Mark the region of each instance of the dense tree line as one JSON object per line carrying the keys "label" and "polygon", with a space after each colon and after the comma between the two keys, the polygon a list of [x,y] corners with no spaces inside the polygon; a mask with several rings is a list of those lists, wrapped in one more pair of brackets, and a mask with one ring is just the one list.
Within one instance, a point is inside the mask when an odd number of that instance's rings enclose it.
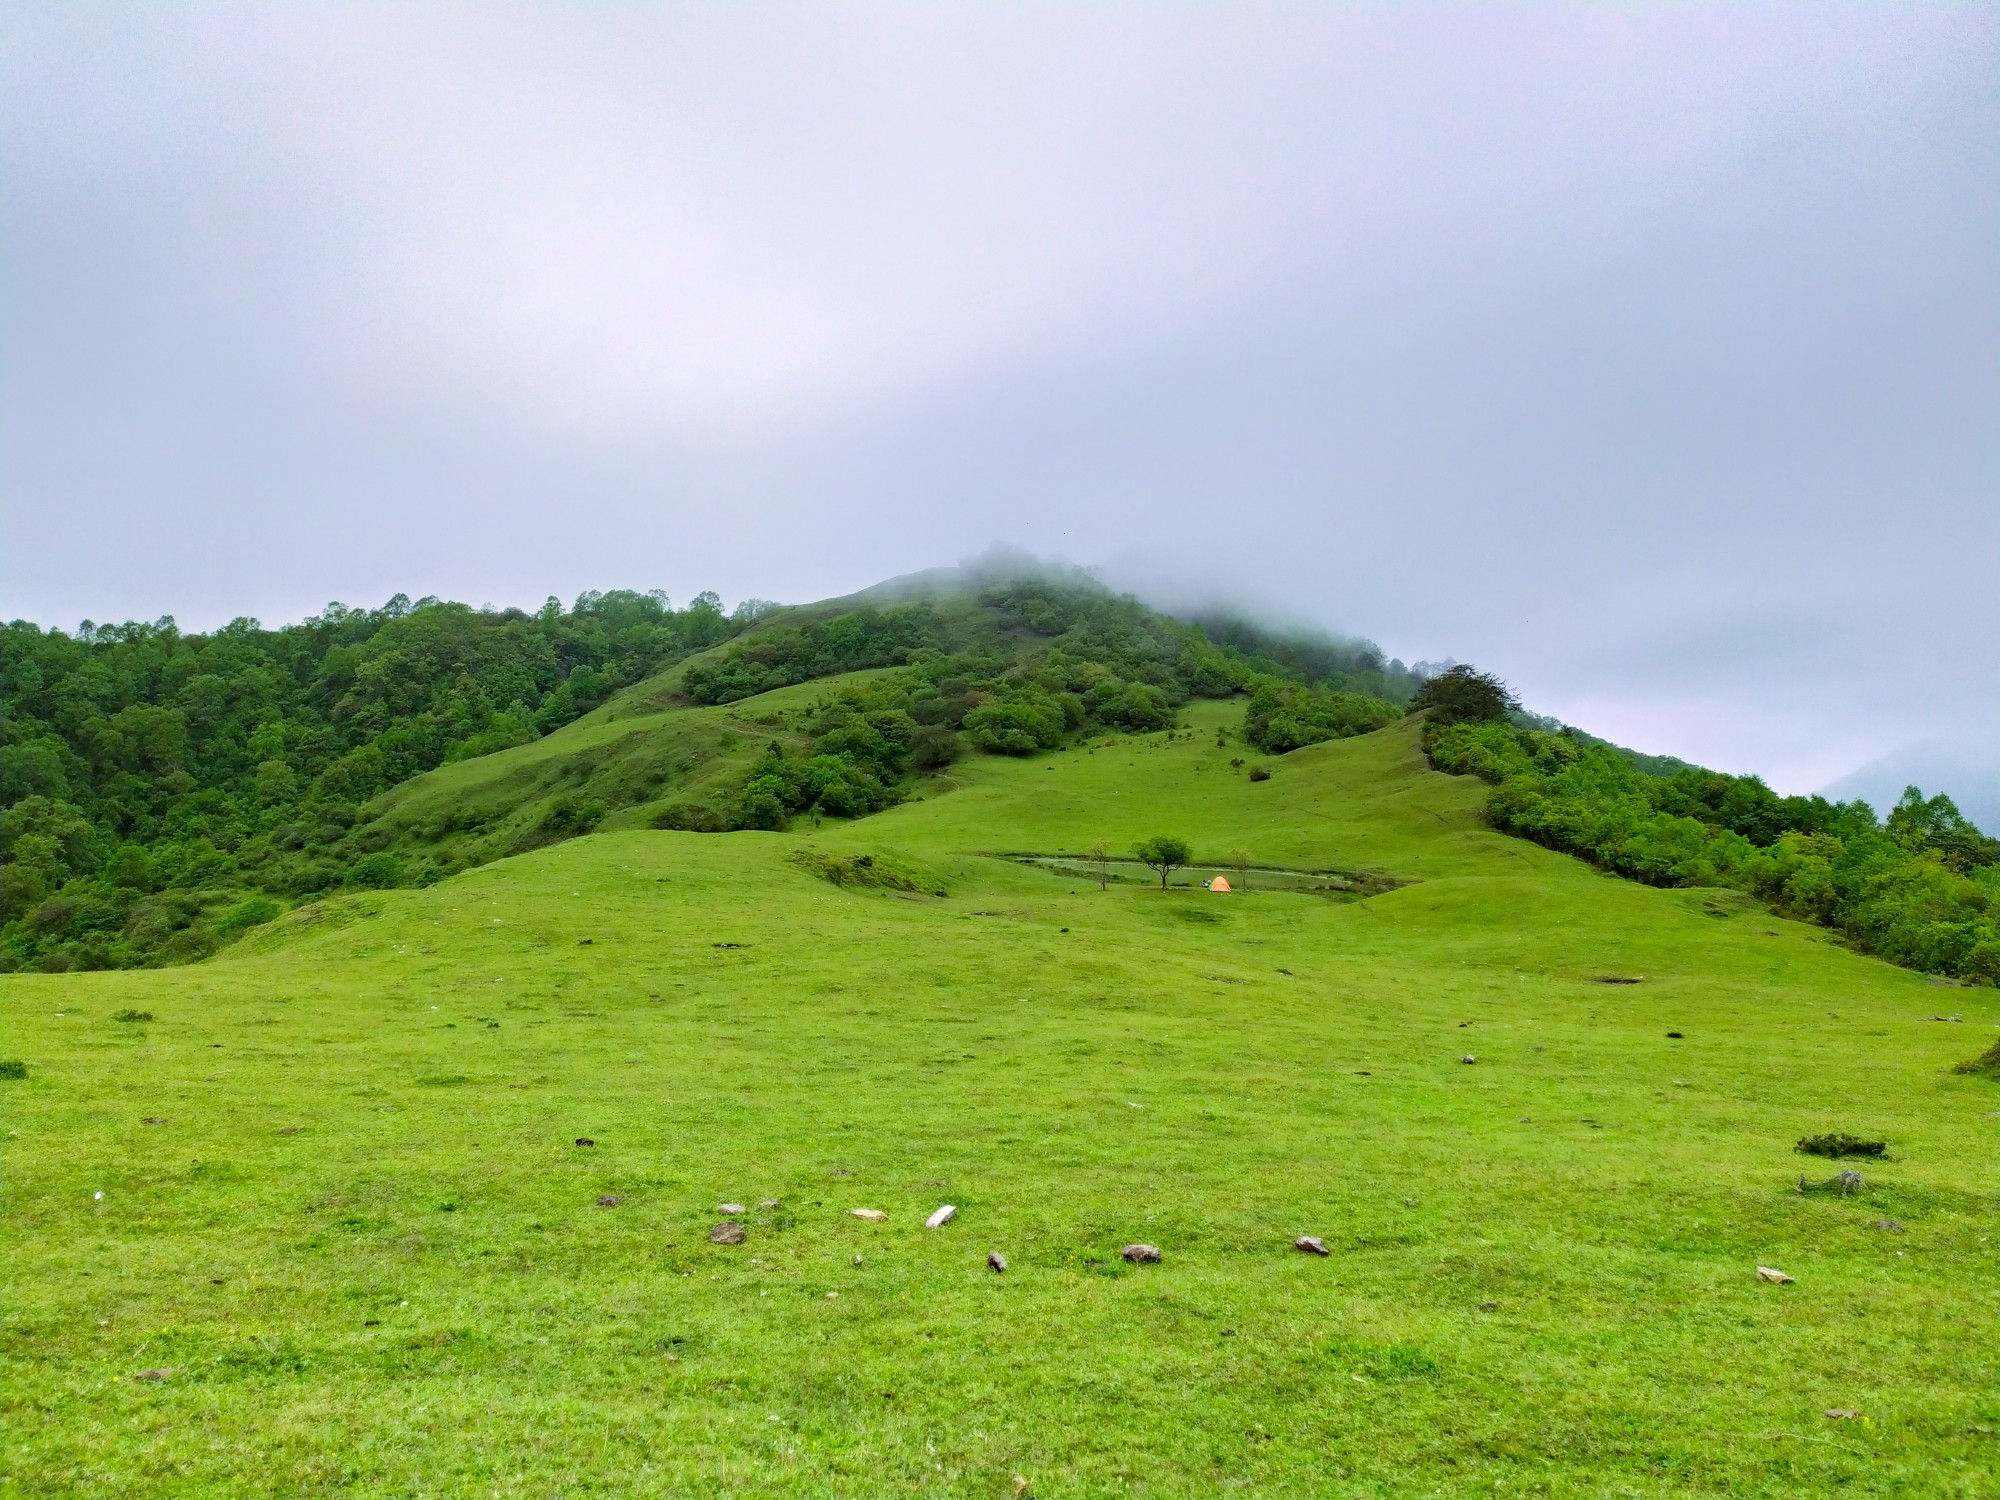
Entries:
{"label": "dense tree line", "polygon": [[524,742],[567,723],[666,663],[729,639],[754,610],[727,617],[711,593],[676,612],[661,594],[587,592],[568,610],[553,598],[536,614],[398,597],[376,611],[333,606],[303,623],[270,631],[245,618],[209,634],[181,633],[172,620],[56,631],[17,621],[0,631],[5,716],[0,716],[0,967],[106,967],[194,958],[279,909],[275,899],[308,895],[334,885],[390,882],[393,863],[355,841],[360,805],[391,785],[443,763]]}
{"label": "dense tree line", "polygon": [[1883,821],[1864,802],[1834,803],[1818,796],[1778,796],[1760,780],[1681,766],[1664,775],[1652,774],[1629,753],[1573,733],[1520,728],[1499,714],[1426,725],[1426,747],[1437,769],[1479,776],[1493,784],[1486,811],[1494,827],[1579,857],[1629,878],[1663,886],[1726,886],[1751,892],[1782,913],[1835,929],[1863,951],[1920,970],[2000,984],[2000,841],[1984,835],[1943,795],[1926,798],[1912,786]]}

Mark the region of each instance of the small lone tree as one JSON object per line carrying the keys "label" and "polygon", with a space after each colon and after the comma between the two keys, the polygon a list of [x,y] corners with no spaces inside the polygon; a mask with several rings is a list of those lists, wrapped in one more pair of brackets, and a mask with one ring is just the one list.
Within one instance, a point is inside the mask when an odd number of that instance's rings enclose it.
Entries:
{"label": "small lone tree", "polygon": [[1238,889],[1247,891],[1247,872],[1251,856],[1247,850],[1237,847],[1230,850],[1226,857],[1230,866],[1238,870]]}
{"label": "small lone tree", "polygon": [[1108,863],[1110,859],[1110,850],[1106,841],[1099,839],[1091,844],[1087,853],[1087,858],[1096,868],[1102,892],[1108,887]]}
{"label": "small lone tree", "polygon": [[1163,890],[1167,889],[1168,879],[1173,870],[1187,866],[1192,861],[1192,849],[1186,840],[1169,835],[1158,835],[1141,841],[1134,848],[1134,853],[1141,861],[1160,873]]}

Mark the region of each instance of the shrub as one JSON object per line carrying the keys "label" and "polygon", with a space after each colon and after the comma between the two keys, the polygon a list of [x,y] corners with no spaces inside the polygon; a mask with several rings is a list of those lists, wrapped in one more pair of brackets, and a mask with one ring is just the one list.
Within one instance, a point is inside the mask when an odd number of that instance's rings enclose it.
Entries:
{"label": "shrub", "polygon": [[1986,1077],[2000,1082],[2000,1039],[1996,1041],[1981,1054],[1953,1067],[1953,1073]]}
{"label": "shrub", "polygon": [[25,1080],[28,1072],[26,1061],[17,1060],[0,1060],[0,1080]]}
{"label": "shrub", "polygon": [[1248,773],[1248,779],[1252,782],[1262,782],[1271,779],[1271,772],[1263,766],[1253,766]]}
{"label": "shrub", "polygon": [[[728,825],[726,819],[714,809],[706,805],[676,802],[661,809],[653,816],[652,825],[655,829],[687,831],[714,832],[726,831]],[[767,826],[753,823],[749,826]]]}
{"label": "shrub", "polygon": [[389,889],[401,884],[402,867],[400,858],[392,852],[382,851],[366,855],[355,863],[348,872],[346,884],[362,889]]}
{"label": "shrub", "polygon": [[144,1010],[128,1008],[115,1013],[113,1017],[116,1021],[129,1023],[150,1022],[155,1019],[154,1013]]}
{"label": "shrub", "polygon": [[234,906],[217,921],[215,929],[219,935],[230,936],[270,921],[280,914],[282,907],[269,896],[258,895],[250,897]]}
{"label": "shrub", "polygon": [[1844,1132],[1833,1132],[1801,1138],[1793,1149],[1798,1153],[1831,1158],[1850,1157],[1883,1157],[1886,1151],[1886,1142],[1865,1140]]}

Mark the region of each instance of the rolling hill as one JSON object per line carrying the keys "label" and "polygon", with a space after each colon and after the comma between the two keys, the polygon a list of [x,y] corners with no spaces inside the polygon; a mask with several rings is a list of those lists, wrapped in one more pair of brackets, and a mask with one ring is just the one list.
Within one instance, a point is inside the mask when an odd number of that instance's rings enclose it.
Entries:
{"label": "rolling hill", "polygon": [[[278,916],[203,964],[149,971],[4,975],[8,1194],[4,1493],[125,1495],[688,1494],[1983,1495],[1996,1481],[1993,1082],[1955,1070],[2000,1029],[1994,989],[1947,986],[1861,955],[1729,888],[1652,888],[1485,826],[1486,783],[1430,769],[1418,720],[1261,759],[1243,744],[1241,702],[1191,697],[1164,729],[1093,728],[1037,755],[968,755],[926,773],[874,815],[711,834],[634,825],[744,771],[821,696],[881,681],[881,668],[702,707],[642,685],[566,730],[398,787],[374,814],[436,843],[453,808],[489,805],[530,828],[550,799],[626,780],[647,790],[585,833],[406,889],[342,891]],[[1226,896],[1087,855],[1166,831],[1248,887]],[[1832,1160],[1796,1152],[1802,1137],[1843,1133],[1885,1142],[1884,1155]]]}

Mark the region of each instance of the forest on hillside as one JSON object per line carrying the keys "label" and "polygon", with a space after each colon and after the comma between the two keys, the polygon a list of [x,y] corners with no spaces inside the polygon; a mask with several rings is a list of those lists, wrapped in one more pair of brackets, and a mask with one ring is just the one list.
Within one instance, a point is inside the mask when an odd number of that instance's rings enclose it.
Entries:
{"label": "forest on hillside", "polygon": [[58,631],[16,621],[0,630],[5,715],[0,717],[1,966],[110,967],[195,958],[289,902],[336,886],[392,883],[349,838],[365,803],[388,786],[450,761],[485,754],[561,728],[626,685],[739,632],[755,610],[728,617],[711,593],[676,611],[661,594],[588,592],[567,609],[552,598],[535,614],[397,597],[375,611],[332,606],[304,622],[270,630],[247,618],[210,633],[182,633],[172,619]]}
{"label": "forest on hillside", "polygon": [[[307,621],[270,630],[245,618],[211,633],[182,633],[171,619],[60,631],[16,621],[0,630],[0,859],[0,969],[122,967],[197,959],[284,908],[332,890],[428,883],[465,866],[460,850],[391,847],[395,834],[369,818],[370,799],[424,771],[518,745],[560,729],[622,690],[690,657],[677,694],[687,704],[717,704],[865,668],[897,668],[893,678],[825,698],[807,717],[802,749],[773,748],[720,805],[668,811],[663,825],[709,830],[780,826],[801,813],[857,817],[893,803],[912,783],[968,753],[1034,754],[1092,732],[1162,728],[1191,696],[1221,696],[1280,679],[1318,704],[1361,692],[1385,714],[1416,685],[1370,644],[1290,637],[1243,624],[1227,647],[1080,574],[972,578],[971,615],[931,599],[782,611],[755,601],[727,614],[713,593],[675,611],[661,593],[588,592],[567,608],[552,598],[536,613],[399,597],[372,611],[333,605]],[[531,834],[535,842],[587,832],[610,808],[586,798],[565,798]],[[1342,732],[1324,717],[1292,738]]]}
{"label": "forest on hillside", "polygon": [[1492,784],[1485,811],[1493,827],[1579,857],[1627,878],[1658,886],[1735,888],[1752,894],[1782,914],[1829,927],[1862,951],[1922,971],[2000,985],[2000,843],[1964,818],[1949,797],[1910,787],[1884,819],[1862,801],[1837,803],[1820,796],[1779,796],[1756,777],[1732,776],[1675,761],[1650,761],[1589,736],[1524,726],[1499,684],[1482,678],[1489,691],[1452,702],[1448,676],[1426,684],[1411,707],[1429,710],[1424,741],[1433,766],[1448,773],[1476,775]]}

